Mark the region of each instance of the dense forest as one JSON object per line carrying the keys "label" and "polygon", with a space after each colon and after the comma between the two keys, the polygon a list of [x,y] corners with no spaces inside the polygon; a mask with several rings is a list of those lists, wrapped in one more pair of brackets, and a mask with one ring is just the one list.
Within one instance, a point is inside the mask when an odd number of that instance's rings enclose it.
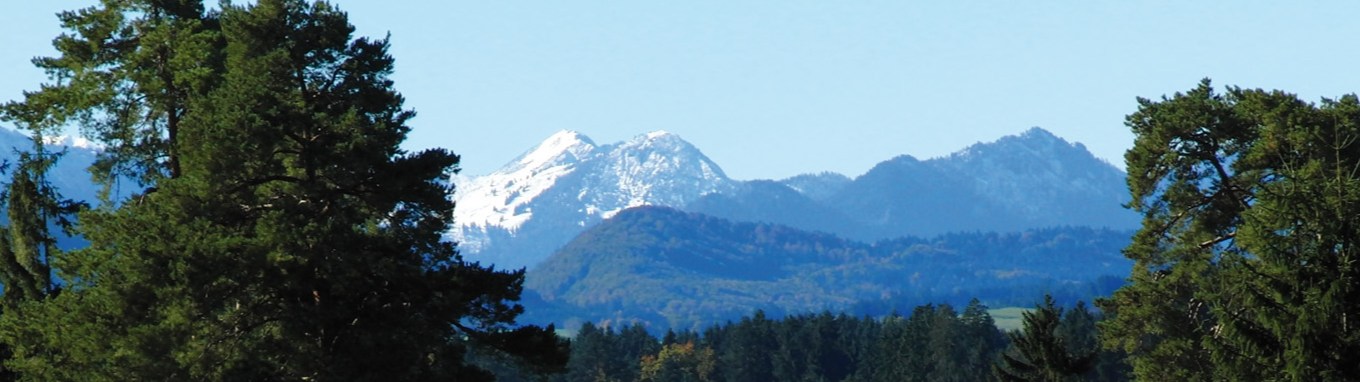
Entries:
{"label": "dense forest", "polygon": [[[1038,340],[1018,332],[1004,333],[997,329],[985,306],[974,299],[960,312],[948,304],[917,306],[906,316],[893,313],[878,319],[825,312],[770,319],[761,311],[737,321],[711,326],[699,331],[668,331],[658,339],[640,325],[597,326],[587,322],[573,338],[571,356],[566,372],[546,378],[514,372],[513,364],[497,363],[495,358],[485,357],[475,361],[500,372],[504,381],[535,381],[544,379],[556,382],[637,381],[667,382],[692,381],[949,381],[1050,380],[1040,370],[1051,371],[1070,381],[1127,381],[1128,369],[1120,352],[1099,350],[1095,325],[1104,317],[1079,301],[1071,310],[1042,304],[1026,316],[1028,333],[1048,333],[1052,336],[1041,340],[1059,354],[1078,361],[1066,366],[1056,362],[1031,362],[1039,354],[1018,344]],[[1002,362],[1004,354],[1017,364]]]}

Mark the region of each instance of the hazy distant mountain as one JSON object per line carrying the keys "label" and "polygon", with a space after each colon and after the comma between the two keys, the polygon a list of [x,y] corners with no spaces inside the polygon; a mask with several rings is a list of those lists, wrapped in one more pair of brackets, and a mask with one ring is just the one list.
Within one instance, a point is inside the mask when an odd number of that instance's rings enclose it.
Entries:
{"label": "hazy distant mountain", "polygon": [[842,174],[831,172],[823,172],[815,174],[802,174],[779,181],[781,183],[801,193],[814,200],[821,201],[825,200],[833,196],[851,182],[851,179]]}
{"label": "hazy distant mountain", "polygon": [[526,288],[531,304],[526,320],[572,324],[584,320],[642,320],[656,328],[691,328],[749,314],[757,308],[776,315],[846,307],[854,302],[908,294],[925,298],[961,295],[986,298],[1023,289],[1031,299],[1044,286],[1081,285],[1106,275],[1125,275],[1131,263],[1119,253],[1128,243],[1130,232],[1080,227],[1031,230],[1017,233],[957,233],[926,239],[908,237],[868,244],[779,225],[735,222],[711,216],[658,207],[630,208],[581,234],[527,275]]}
{"label": "hazy distant mountain", "polygon": [[[847,215],[831,203],[820,201],[788,185],[787,181],[779,182],[764,180],[756,180],[741,183],[731,191],[706,195],[685,206],[684,210],[746,222],[760,222],[781,224],[805,230],[839,234],[848,237],[847,233],[861,231],[875,228]],[[819,191],[827,191],[825,187]]]}
{"label": "hazy distant mountain", "polygon": [[583,135],[563,130],[550,137],[537,147],[525,153],[500,170],[487,176],[462,180],[456,193],[455,226],[449,235],[461,243],[465,256],[470,259],[494,263],[501,268],[532,267],[585,229],[627,207],[646,205],[683,206],[703,195],[727,190],[734,186],[719,167],[692,145],[672,133],[658,132],[641,135],[629,141],[599,146]]}
{"label": "hazy distant mountain", "polygon": [[[1128,199],[1123,172],[1090,154],[1080,143],[1072,144],[1036,127],[1018,136],[1008,136],[991,143],[979,143],[946,157],[922,161],[906,154],[880,163],[854,181],[834,173],[800,175],[780,182],[788,188],[769,186],[737,188],[735,193],[709,195],[690,205],[689,210],[741,221],[769,222],[831,233],[858,240],[878,240],[907,235],[933,235],[959,231],[1014,231],[1053,226],[1089,226],[1125,229],[1138,227],[1137,215],[1121,207]],[[788,197],[788,189],[799,190],[806,198]]]}
{"label": "hazy distant mountain", "polygon": [[[63,136],[58,137],[48,137],[45,141],[47,149],[54,152],[65,151],[64,155],[48,173],[49,180],[66,198],[94,203],[97,199],[98,187],[92,181],[87,169],[94,161],[100,150],[96,145],[85,139]],[[19,158],[15,150],[28,152],[32,151],[32,140],[28,135],[9,128],[0,128],[0,162],[11,164]],[[113,191],[118,195],[125,195],[137,190],[135,185],[128,184]],[[0,173],[0,183],[8,183],[10,176],[9,172]]]}
{"label": "hazy distant mountain", "polygon": [[[1001,206],[1015,219],[1009,222],[996,221],[994,228],[986,226],[960,227],[965,229],[1007,229],[1063,225],[1082,225],[1121,228],[1137,228],[1141,222],[1136,214],[1122,207],[1130,199],[1124,172],[1094,156],[1080,143],[1070,143],[1036,126],[1017,136],[1008,136],[991,143],[979,143],[949,156],[927,161],[939,169],[958,178],[977,195],[994,204]],[[985,222],[990,214],[985,211],[976,218]]]}
{"label": "hazy distant mountain", "polygon": [[932,235],[957,231],[1012,231],[1061,225],[1134,228],[1138,217],[1120,206],[1127,200],[1123,172],[1091,155],[1081,144],[1071,144],[1037,127],[1019,135],[974,145],[949,156],[922,161],[906,155],[884,161],[854,180],[835,173],[806,174],[779,181],[732,181],[698,149],[673,134],[659,132],[642,135],[626,142],[600,146],[578,133],[561,131],[491,175],[459,180],[452,238],[462,243],[463,253],[470,259],[491,262],[503,268],[532,267],[581,232],[624,208],[643,205],[669,206],[740,221],[775,223],[869,241],[908,235]]}

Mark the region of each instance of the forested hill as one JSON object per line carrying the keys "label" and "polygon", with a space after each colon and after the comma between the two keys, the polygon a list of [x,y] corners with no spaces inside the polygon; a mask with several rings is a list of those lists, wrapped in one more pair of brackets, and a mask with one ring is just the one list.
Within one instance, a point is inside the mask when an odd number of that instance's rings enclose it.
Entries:
{"label": "forested hill", "polygon": [[1121,256],[1119,249],[1127,245],[1130,232],[1090,228],[1053,228],[1010,233],[957,233],[928,238],[907,237],[870,244],[778,225],[735,222],[720,218],[661,207],[630,208],[581,234],[526,276],[530,322],[554,322],[571,326],[584,322],[638,321],[653,328],[696,328],[746,315],[759,308],[774,315],[843,308],[859,301],[906,295],[924,298],[962,296],[1009,299],[1014,290],[1025,290],[1030,302],[1047,288],[1082,286],[1103,276],[1126,274],[1131,264]]}

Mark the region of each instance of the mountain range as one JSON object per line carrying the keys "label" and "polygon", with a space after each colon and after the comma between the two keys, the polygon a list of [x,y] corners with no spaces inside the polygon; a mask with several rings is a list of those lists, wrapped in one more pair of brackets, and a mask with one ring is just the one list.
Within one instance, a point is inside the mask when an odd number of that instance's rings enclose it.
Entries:
{"label": "mountain range", "polygon": [[[1131,266],[1119,253],[1138,220],[1120,206],[1125,199],[1122,172],[1076,145],[1037,128],[938,158],[920,160],[904,155],[880,163],[855,179],[836,173],[805,174],[781,180],[732,180],[695,146],[673,134],[655,131],[624,142],[601,145],[578,133],[563,130],[489,176],[456,178],[456,225],[448,234],[469,258],[502,268],[528,268],[523,296],[527,323],[558,323],[570,328],[582,322],[640,321],[652,328],[694,328],[749,314],[759,308],[774,316],[824,309],[858,309],[876,314],[910,303],[981,297],[990,301],[1025,301],[1039,291],[1063,290],[1076,297],[1101,295]],[[79,138],[48,138],[49,148],[66,152],[48,176],[67,198],[96,202],[97,189],[86,171],[101,149]],[[25,134],[0,128],[0,145],[13,148],[0,154],[0,160],[11,161],[32,142]],[[137,190],[130,184],[112,191],[124,195]]]}
{"label": "mountain range", "polygon": [[1123,171],[1091,155],[1081,143],[1070,143],[1036,127],[1022,133],[971,146],[948,156],[921,161],[906,154],[880,163],[855,179],[836,173],[805,174],[781,180],[736,180],[728,178],[717,164],[676,134],[655,131],[627,141],[600,146],[580,133],[562,130],[490,175],[457,179],[455,225],[447,236],[460,243],[464,257],[506,268],[534,268],[579,234],[626,208],[646,205],[670,207],[738,221],[770,223],[867,242],[906,236],[928,236],[961,231],[1015,231],[1065,225],[1129,229],[1137,227],[1139,217],[1121,207],[1128,200]]}

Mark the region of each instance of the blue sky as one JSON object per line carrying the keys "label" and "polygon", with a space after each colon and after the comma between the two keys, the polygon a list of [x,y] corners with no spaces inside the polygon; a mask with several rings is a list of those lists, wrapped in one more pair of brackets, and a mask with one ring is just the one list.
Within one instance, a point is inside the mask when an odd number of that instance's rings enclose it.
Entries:
{"label": "blue sky", "polygon": [[[1217,84],[1291,91],[1311,101],[1360,91],[1356,39],[1360,34],[1360,2],[1178,1],[996,1],[920,2],[898,1],[405,1],[339,0],[362,36],[392,35],[397,86],[418,113],[408,148],[447,147],[462,155],[465,175],[491,172],[559,129],[577,130],[604,145],[653,130],[668,130],[695,144],[736,179],[780,178],[807,172],[836,171],[855,177],[879,162],[904,153],[927,159],[1039,125],[1120,166],[1132,139],[1122,119],[1136,107],[1135,96],[1155,97],[1192,88],[1200,78],[1211,77]],[[54,12],[92,5],[92,0],[13,1],[0,7],[0,100],[15,99],[45,79],[27,60],[52,52],[48,41],[60,32]]]}

